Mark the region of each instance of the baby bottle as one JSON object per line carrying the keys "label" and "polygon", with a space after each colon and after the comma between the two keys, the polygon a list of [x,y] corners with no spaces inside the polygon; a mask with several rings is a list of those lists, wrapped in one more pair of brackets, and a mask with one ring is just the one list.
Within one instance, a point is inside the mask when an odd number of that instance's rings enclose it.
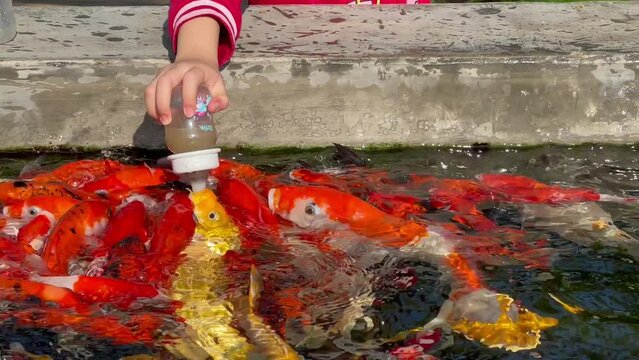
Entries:
{"label": "baby bottle", "polygon": [[174,154],[167,158],[171,164],[174,172],[181,175],[184,181],[190,183],[193,191],[196,192],[205,189],[209,171],[219,166],[218,154],[221,150],[215,147],[217,140],[217,131],[211,115],[208,110],[208,106],[212,98],[206,87],[201,86],[198,90],[196,98],[196,108],[194,116],[188,117],[184,114],[182,96],[182,86],[177,86],[172,93],[171,106],[172,117],[171,123],[165,126],[165,136],[167,147]]}
{"label": "baby bottle", "polygon": [[165,131],[166,143],[169,150],[174,153],[181,153],[209,149],[215,146],[217,139],[217,131],[207,107],[211,100],[211,96],[206,88],[202,86],[198,89],[196,100],[196,109],[195,114],[191,117],[186,117],[183,110],[182,89],[181,85],[175,88],[172,94],[171,105],[171,114],[172,118],[171,123],[165,126]]}
{"label": "baby bottle", "polygon": [[12,0],[0,0],[0,44],[9,42],[15,37],[16,33],[16,21],[12,4]]}

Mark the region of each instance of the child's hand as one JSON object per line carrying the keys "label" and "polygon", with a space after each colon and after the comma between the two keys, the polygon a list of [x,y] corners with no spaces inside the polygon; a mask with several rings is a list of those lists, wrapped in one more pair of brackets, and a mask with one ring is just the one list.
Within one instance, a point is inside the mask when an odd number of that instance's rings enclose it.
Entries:
{"label": "child's hand", "polygon": [[166,66],[147,87],[145,93],[146,108],[149,115],[159,121],[163,126],[172,122],[170,105],[172,90],[182,83],[182,94],[185,116],[190,117],[194,115],[196,108],[196,98],[198,87],[203,84],[212,95],[212,99],[208,106],[209,113],[225,109],[228,105],[228,99],[223,79],[216,65],[199,60],[183,60]]}
{"label": "child's hand", "polygon": [[165,126],[172,121],[170,105],[173,89],[181,83],[184,112],[187,117],[193,116],[196,109],[196,97],[199,86],[204,85],[212,95],[212,99],[208,106],[209,113],[225,109],[228,105],[228,99],[223,79],[219,71],[218,60],[218,46],[220,27],[217,21],[209,17],[200,17],[188,21],[182,27],[178,34],[176,59],[174,64],[166,66],[147,87],[145,91],[145,101],[148,114]]}

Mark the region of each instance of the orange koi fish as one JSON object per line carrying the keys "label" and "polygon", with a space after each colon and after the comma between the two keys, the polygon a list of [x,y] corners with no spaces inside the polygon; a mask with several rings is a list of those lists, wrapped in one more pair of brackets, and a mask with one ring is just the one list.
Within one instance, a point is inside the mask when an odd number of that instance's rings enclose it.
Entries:
{"label": "orange koi fish", "polygon": [[106,227],[104,235],[101,240],[101,247],[109,249],[116,245],[127,238],[134,237],[144,242],[147,238],[146,224],[147,220],[147,214],[146,209],[143,203],[139,201],[132,201],[117,210]]}
{"label": "orange koi fish", "polygon": [[193,215],[193,204],[187,194],[176,193],[168,200],[169,205],[156,229],[153,231],[153,235],[150,241],[150,245],[149,252],[152,254],[176,256],[187,246],[194,234],[195,230],[195,221]]}
{"label": "orange koi fish", "polygon": [[148,284],[104,277],[94,277],[78,275],[72,276],[38,276],[31,279],[42,284],[70,290],[80,299],[87,303],[108,303],[113,304],[122,309],[127,309],[131,304],[140,299],[159,299],[166,300],[154,286]]}
{"label": "orange koi fish", "polygon": [[[27,259],[33,252],[29,250],[29,248],[23,246],[12,239],[0,236],[0,260],[4,266],[0,267],[0,274],[7,276],[9,275],[24,278],[28,277],[29,271],[32,271],[28,267],[26,270],[24,265],[28,263]],[[27,276],[17,275],[15,274],[25,274]],[[36,256],[35,261],[40,260]],[[19,266],[21,268],[15,268]]]}
{"label": "orange koi fish", "polygon": [[31,180],[34,182],[63,182],[75,188],[80,187],[87,183],[127,168],[128,166],[113,160],[80,160],[63,165],[47,173],[34,176]]}
{"label": "orange koi fish", "polygon": [[328,174],[324,173],[317,172],[307,169],[301,168],[299,169],[294,169],[289,172],[289,176],[292,180],[310,185],[316,185],[328,187],[343,191],[348,191],[348,185],[340,181],[336,178]]}
{"label": "orange koi fish", "polygon": [[341,170],[333,174],[329,174],[325,172],[317,172],[307,169],[295,169],[289,172],[289,178],[304,185],[314,185],[328,187],[347,192],[362,198],[370,193],[383,188],[392,181],[387,176],[387,172],[383,171],[364,169],[357,169],[357,171]]}
{"label": "orange koi fish", "polygon": [[321,230],[331,229],[335,230],[348,229],[360,235],[367,237],[383,246],[400,247],[421,243],[429,247],[433,253],[443,254],[446,262],[453,271],[458,279],[462,279],[466,289],[478,289],[483,287],[479,276],[461,255],[453,252],[452,244],[447,241],[442,241],[441,237],[430,237],[426,226],[388,214],[353,195],[329,188],[320,187],[284,186],[272,189],[269,193],[268,201],[270,210],[300,227]]}
{"label": "orange koi fish", "polygon": [[94,194],[86,193],[76,189],[72,189],[69,185],[64,184],[60,182],[39,182],[20,180],[13,181],[0,182],[0,202],[4,204],[18,200],[24,200],[34,196],[49,196],[66,197],[78,200],[85,200],[96,197]]}
{"label": "orange koi fish", "polygon": [[234,178],[241,179],[248,182],[252,182],[263,176],[264,173],[250,165],[237,162],[227,159],[219,159],[219,167],[211,170],[209,174],[217,179],[227,179]]}
{"label": "orange koi fish", "polygon": [[409,195],[382,194],[384,193],[373,192],[368,196],[367,201],[381,210],[394,216],[402,218],[406,218],[413,214],[417,215],[426,213],[427,211],[423,200]]}
{"label": "orange koi fish", "polygon": [[124,190],[160,185],[169,182],[179,180],[179,176],[167,170],[156,168],[150,168],[146,166],[137,166],[135,167],[129,167],[87,183],[82,188],[81,190],[94,193],[99,192],[108,194],[112,192],[120,192]]}
{"label": "orange koi fish", "polygon": [[179,183],[173,183],[170,185],[164,184],[155,186],[151,186],[127,189],[118,191],[111,191],[106,195],[106,199],[114,206],[118,206],[126,201],[137,200],[142,201],[145,205],[150,206],[155,203],[165,201],[169,196],[169,195],[178,191],[186,191],[186,187],[172,186]]}
{"label": "orange koi fish", "polygon": [[[111,218],[100,241],[100,246],[92,252],[89,257],[93,258],[86,271],[86,275],[97,276],[103,275],[106,272],[110,273],[122,264],[119,262],[127,263],[127,258],[136,257],[146,253],[146,249],[144,245],[148,238],[147,227],[147,213],[145,205],[140,201],[135,200],[125,204],[120,207]],[[138,269],[137,268],[128,269],[134,271]]]}
{"label": "orange koi fish", "polygon": [[[160,206],[164,209],[157,219],[153,219],[157,214],[148,214],[151,225],[148,229],[149,244],[147,253],[138,254],[139,250],[145,250],[137,248],[130,254],[122,254],[116,259],[118,268],[118,278],[126,280],[147,282],[154,285],[164,287],[184,259],[182,253],[191,241],[194,235],[196,225],[193,213],[193,204],[186,193],[175,193]],[[141,243],[134,241],[131,246]],[[140,231],[136,236],[143,236]],[[141,212],[138,216],[141,222]]]}
{"label": "orange koi fish", "polygon": [[50,235],[45,243],[42,253],[42,257],[53,274],[62,275],[66,275],[71,261],[77,260],[88,249],[99,247],[99,238],[103,233],[108,221],[110,215],[111,209],[107,202],[95,200],[81,202],[65,213],[52,230]]}
{"label": "orange koi fish", "polygon": [[592,189],[582,188],[567,188],[545,184],[524,176],[520,176],[507,174],[483,174],[478,176],[483,186],[494,192],[496,192],[505,197],[510,201],[529,203],[534,203],[555,204],[571,202],[591,202],[598,201],[602,198],[599,193]]}
{"label": "orange koi fish", "polygon": [[[251,187],[245,181],[235,178],[221,179],[217,186],[218,195],[219,199],[229,214],[235,221],[237,226],[246,233],[246,230],[256,227],[265,231],[272,236],[269,237],[264,236],[263,239],[280,239],[279,225],[279,221],[276,216],[272,213],[266,201]],[[252,240],[258,240],[254,236]],[[255,245],[263,241],[258,241]]]}

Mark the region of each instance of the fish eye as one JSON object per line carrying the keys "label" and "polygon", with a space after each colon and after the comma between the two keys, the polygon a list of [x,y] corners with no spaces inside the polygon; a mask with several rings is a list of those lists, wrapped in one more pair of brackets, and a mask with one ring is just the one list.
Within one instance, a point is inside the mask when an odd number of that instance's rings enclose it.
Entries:
{"label": "fish eye", "polygon": [[218,216],[216,212],[210,212],[208,216],[210,220],[217,220],[218,218]]}
{"label": "fish eye", "polygon": [[314,203],[309,203],[305,208],[305,210],[304,210],[307,215],[318,215],[320,210],[318,206]]}
{"label": "fish eye", "polygon": [[35,216],[39,214],[40,210],[39,208],[35,207],[30,207],[27,212],[29,216]]}

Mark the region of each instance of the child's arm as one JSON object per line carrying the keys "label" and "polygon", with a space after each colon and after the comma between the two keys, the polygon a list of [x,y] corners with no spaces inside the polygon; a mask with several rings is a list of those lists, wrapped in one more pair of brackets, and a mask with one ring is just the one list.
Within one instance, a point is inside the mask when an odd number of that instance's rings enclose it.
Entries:
{"label": "child's arm", "polygon": [[169,11],[169,32],[176,54],[175,62],[161,70],[157,77],[149,84],[145,92],[145,100],[148,113],[163,124],[168,124],[171,120],[170,105],[171,91],[182,82],[185,116],[192,116],[195,111],[195,99],[198,86],[203,83],[213,95],[213,99],[209,105],[209,110],[213,112],[222,110],[228,106],[228,99],[219,68],[231,59],[241,27],[242,0],[171,0]]}

